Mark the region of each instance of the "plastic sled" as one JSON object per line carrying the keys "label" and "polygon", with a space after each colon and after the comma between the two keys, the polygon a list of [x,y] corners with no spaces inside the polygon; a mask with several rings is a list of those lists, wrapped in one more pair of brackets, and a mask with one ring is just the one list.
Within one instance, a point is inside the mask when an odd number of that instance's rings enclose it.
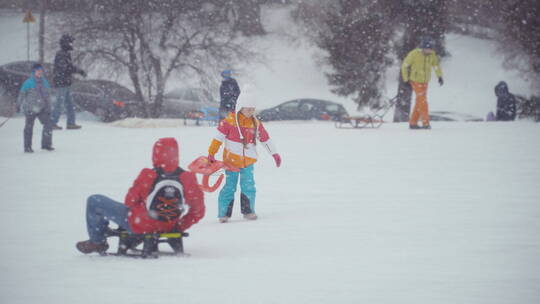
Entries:
{"label": "plastic sled", "polygon": [[217,180],[213,185],[209,185],[209,179],[211,175],[222,169],[233,171],[238,171],[239,169],[231,167],[225,164],[221,161],[216,161],[212,162],[205,156],[200,156],[191,163],[188,167],[191,172],[198,173],[203,175],[202,180],[202,184],[199,185],[200,189],[206,192],[213,192],[217,190],[221,184],[224,178],[224,174],[220,174]]}

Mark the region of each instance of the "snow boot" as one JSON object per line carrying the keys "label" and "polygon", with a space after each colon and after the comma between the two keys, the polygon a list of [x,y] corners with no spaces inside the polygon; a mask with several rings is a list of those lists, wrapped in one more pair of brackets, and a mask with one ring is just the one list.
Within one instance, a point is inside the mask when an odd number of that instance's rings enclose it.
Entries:
{"label": "snow boot", "polygon": [[224,223],[228,222],[229,218],[230,217],[226,217],[226,216],[224,217],[219,217],[219,221],[220,223]]}
{"label": "snow boot", "polygon": [[421,128],[417,125],[409,125],[409,129],[419,129]]}
{"label": "snow boot", "polygon": [[251,220],[255,220],[259,217],[254,213],[248,213],[243,215],[244,219]]}
{"label": "snow boot", "polygon": [[55,130],[60,130],[64,129],[60,126],[56,124],[52,126],[52,129]]}
{"label": "snow boot", "polygon": [[32,148],[30,147],[25,147],[24,150],[25,153],[33,153],[34,152]]}
{"label": "snow boot", "polygon": [[71,125],[67,125],[66,129],[72,130],[77,129],[81,129],[82,127],[80,125],[72,124]]}
{"label": "snow boot", "polygon": [[81,253],[88,254],[93,252],[104,253],[109,247],[109,246],[106,241],[105,241],[101,243],[95,243],[89,240],[85,241],[77,242],[76,247]]}

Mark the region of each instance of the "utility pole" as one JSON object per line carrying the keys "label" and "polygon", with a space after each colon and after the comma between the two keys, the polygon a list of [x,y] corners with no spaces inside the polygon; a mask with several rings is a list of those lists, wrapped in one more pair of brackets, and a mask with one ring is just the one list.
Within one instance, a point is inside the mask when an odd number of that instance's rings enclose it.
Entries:
{"label": "utility pole", "polygon": [[44,62],[44,58],[45,56],[44,52],[45,46],[44,47],[45,37],[45,18],[48,5],[48,0],[40,0],[40,6],[39,27],[38,47],[39,53],[39,62],[42,63]]}
{"label": "utility pole", "polygon": [[25,15],[22,22],[27,24],[27,61],[31,60],[30,59],[30,23],[35,23],[35,19],[30,10],[28,10]]}

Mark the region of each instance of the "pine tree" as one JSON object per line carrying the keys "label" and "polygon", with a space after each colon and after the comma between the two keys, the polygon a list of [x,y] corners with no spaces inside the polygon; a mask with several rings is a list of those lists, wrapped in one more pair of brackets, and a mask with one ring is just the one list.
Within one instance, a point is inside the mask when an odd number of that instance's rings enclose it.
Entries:
{"label": "pine tree", "polygon": [[334,86],[333,92],[339,95],[346,96],[355,95],[354,99],[359,108],[376,104],[381,98],[381,84],[384,75],[383,71],[392,63],[388,56],[390,49],[390,39],[391,33],[385,25],[385,20],[381,14],[372,14],[359,1],[349,0],[340,0],[337,9],[328,16],[327,24],[329,29],[328,34],[319,41],[320,47],[328,51],[329,55],[328,60],[334,71],[326,74],[330,84]]}
{"label": "pine tree", "polygon": [[[375,106],[381,103],[381,98],[384,87],[384,76],[394,57],[400,61],[404,59],[408,52],[417,47],[422,37],[429,37],[436,41],[436,50],[439,55],[445,54],[444,45],[444,37],[447,26],[447,19],[446,0],[339,0],[334,2],[330,1],[323,5],[328,12],[324,21],[326,29],[320,31],[318,43],[320,47],[328,52],[328,61],[334,70],[327,74],[329,83],[334,86],[333,92],[339,95],[353,97],[359,108],[366,106]],[[394,121],[407,121],[411,102],[411,89],[401,84],[398,93],[398,104]]]}

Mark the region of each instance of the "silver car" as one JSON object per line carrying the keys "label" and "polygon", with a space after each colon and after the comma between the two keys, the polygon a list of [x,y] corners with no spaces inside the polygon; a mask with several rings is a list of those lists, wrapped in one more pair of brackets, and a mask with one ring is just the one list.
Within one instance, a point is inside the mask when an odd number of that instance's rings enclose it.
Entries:
{"label": "silver car", "polygon": [[195,88],[189,87],[187,88],[181,88],[173,90],[165,94],[164,97],[161,117],[168,118],[196,118],[204,113],[206,109],[210,108],[215,109],[219,108],[219,103],[205,90],[201,88]]}

